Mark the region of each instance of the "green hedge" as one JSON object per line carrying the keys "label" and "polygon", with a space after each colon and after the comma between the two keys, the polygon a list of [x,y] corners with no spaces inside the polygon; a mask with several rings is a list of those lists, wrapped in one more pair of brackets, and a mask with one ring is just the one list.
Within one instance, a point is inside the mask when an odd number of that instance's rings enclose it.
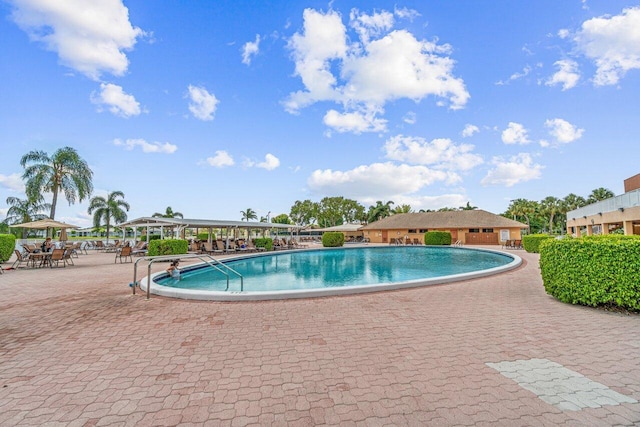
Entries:
{"label": "green hedge", "polygon": [[640,311],[640,238],[628,236],[592,236],[583,238],[544,241],[540,246],[540,268],[546,292],[563,302],[590,306],[613,305],[632,311]]}
{"label": "green hedge", "polygon": [[[205,233],[198,233],[196,237],[198,241],[208,241],[209,239],[209,233],[207,232],[203,232]],[[215,243],[216,237],[215,233],[212,233],[212,241],[214,241]]]}
{"label": "green hedge", "polygon": [[254,241],[254,245],[257,247],[261,247],[265,248],[266,251],[271,251],[273,248],[273,240],[272,238],[268,238],[264,237],[266,238],[256,238]]}
{"label": "green hedge", "polygon": [[8,260],[14,252],[16,239],[15,235],[11,234],[0,234],[0,262],[4,262]]}
{"label": "green hedge", "polygon": [[186,254],[188,251],[188,243],[186,240],[176,239],[168,239],[164,240],[154,240],[149,242],[148,251],[149,256],[167,255],[171,255]]}
{"label": "green hedge", "polygon": [[424,245],[451,245],[452,241],[452,237],[450,232],[440,231],[429,231],[424,234]]}
{"label": "green hedge", "polygon": [[344,245],[345,238],[343,232],[325,232],[322,237],[322,241],[323,247],[340,247]]}
{"label": "green hedge", "polygon": [[525,250],[530,253],[538,253],[540,252],[539,248],[541,243],[546,240],[550,239],[554,239],[554,237],[550,235],[546,234],[533,234],[529,235],[522,236],[522,243]]}

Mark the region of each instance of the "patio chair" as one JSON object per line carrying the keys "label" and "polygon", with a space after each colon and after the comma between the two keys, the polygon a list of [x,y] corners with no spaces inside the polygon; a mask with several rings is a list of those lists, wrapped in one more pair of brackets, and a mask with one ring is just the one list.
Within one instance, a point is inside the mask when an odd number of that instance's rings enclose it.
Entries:
{"label": "patio chair", "polygon": [[95,242],[95,249],[98,251],[102,251],[106,250],[106,246],[105,246],[103,241],[100,240]]}
{"label": "patio chair", "polygon": [[124,257],[125,261],[125,263],[127,258],[129,258],[130,262],[134,262],[132,260],[132,250],[131,246],[125,246],[118,253],[117,252],[115,257],[114,264],[119,259],[121,264]]}
{"label": "patio chair", "polygon": [[56,267],[59,267],[60,262],[62,262],[64,268],[65,267],[66,267],[67,262],[65,258],[65,254],[66,250],[64,249],[54,249],[51,254],[50,258],[49,259],[49,264],[50,268],[53,268],[53,263],[55,262],[56,263]]}
{"label": "patio chair", "polygon": [[70,248],[66,248],[64,251],[63,258],[66,264],[69,265],[74,265],[74,263],[72,257],[72,249]]}
{"label": "patio chair", "polygon": [[414,238],[413,240],[413,244],[416,245],[420,245],[422,244],[419,240],[418,238]]}
{"label": "patio chair", "polygon": [[19,268],[20,265],[25,264],[28,266],[31,264],[33,265],[34,261],[29,257],[29,253],[27,253],[23,254],[23,253],[16,249],[15,248],[14,252],[16,256],[16,262],[15,260],[11,267],[13,269]]}
{"label": "patio chair", "polygon": [[132,255],[139,256],[143,256],[147,254],[148,252],[148,246],[146,242],[139,242],[141,243],[140,245],[136,245],[131,251]]}

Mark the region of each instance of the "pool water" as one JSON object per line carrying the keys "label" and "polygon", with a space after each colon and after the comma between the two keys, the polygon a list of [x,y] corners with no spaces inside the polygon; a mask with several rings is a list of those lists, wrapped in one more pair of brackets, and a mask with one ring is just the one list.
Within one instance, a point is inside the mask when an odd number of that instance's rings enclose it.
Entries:
{"label": "pool water", "polygon": [[[225,263],[244,277],[243,291],[250,292],[279,291],[347,287],[402,282],[473,272],[503,266],[512,262],[513,258],[505,254],[460,248],[444,247],[413,246],[403,247],[342,248],[326,250],[296,251],[271,255],[249,257]],[[173,288],[214,291],[225,291],[227,284],[227,276],[212,268],[207,266],[191,269],[184,269],[179,280],[163,275],[156,277],[155,282],[160,285]],[[241,286],[239,278],[231,273],[228,290],[238,292]]]}

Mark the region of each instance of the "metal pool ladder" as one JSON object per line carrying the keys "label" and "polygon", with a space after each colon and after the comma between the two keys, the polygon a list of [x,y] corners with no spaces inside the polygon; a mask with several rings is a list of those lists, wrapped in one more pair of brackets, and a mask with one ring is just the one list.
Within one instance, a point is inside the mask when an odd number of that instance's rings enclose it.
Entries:
{"label": "metal pool ladder", "polygon": [[139,261],[149,261],[147,267],[147,276],[148,280],[146,294],[147,292],[147,299],[150,299],[151,278],[151,267],[153,263],[161,261],[168,261],[188,259],[199,259],[213,268],[226,276],[227,285],[225,291],[229,289],[230,273],[240,277],[240,291],[243,292],[243,276],[232,268],[219,260],[207,254],[184,254],[182,255],[172,255],[150,256],[143,257],[137,260],[134,265],[134,272],[132,285],[133,293],[135,296],[137,283],[137,269]]}

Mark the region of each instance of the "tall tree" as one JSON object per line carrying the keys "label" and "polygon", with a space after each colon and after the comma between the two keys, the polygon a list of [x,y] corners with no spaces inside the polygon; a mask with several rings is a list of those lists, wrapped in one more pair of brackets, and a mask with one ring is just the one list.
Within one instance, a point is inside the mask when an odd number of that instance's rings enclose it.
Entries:
{"label": "tall tree", "polygon": [[592,191],[588,197],[587,201],[589,204],[608,199],[614,197],[615,195],[611,190],[601,187],[593,190]]}
{"label": "tall tree", "polygon": [[459,208],[459,210],[474,210],[478,208],[479,207],[475,206],[470,205],[470,204],[469,200],[466,205]]}
{"label": "tall tree", "polygon": [[79,156],[75,149],[68,147],[60,148],[50,156],[45,151],[31,151],[22,157],[20,163],[25,170],[22,177],[26,182],[26,193],[29,198],[36,198],[46,192],[51,192],[53,196],[49,215],[50,219],[55,219],[56,208],[59,194],[61,191],[70,205],[77,201],[81,202],[90,197],[93,190],[92,178],[93,174],[86,161]]}
{"label": "tall tree", "polygon": [[242,221],[247,221],[247,222],[253,219],[258,219],[257,214],[253,209],[249,208],[245,209],[247,210],[241,211],[240,211],[242,215]]}
{"label": "tall tree", "polygon": [[368,212],[368,222],[371,223],[391,215],[392,214],[391,207],[394,203],[393,201],[388,201],[384,203],[381,201],[376,201],[376,206],[370,206]]}
{"label": "tall tree", "polygon": [[414,211],[413,210],[411,206],[407,204],[403,204],[395,207],[392,211],[393,215],[394,214],[410,213]]}
{"label": "tall tree", "polygon": [[271,221],[272,223],[281,224],[290,224],[292,223],[288,215],[283,213],[284,214],[280,214],[272,218]]}
{"label": "tall tree", "polygon": [[184,218],[183,214],[180,212],[173,211],[173,209],[169,206],[165,209],[165,213],[159,213],[157,212],[152,215],[152,217],[161,218]]}
{"label": "tall tree", "polygon": [[545,215],[549,218],[549,233],[553,232],[554,219],[556,215],[561,209],[561,200],[557,198],[552,196],[548,196],[540,202],[541,213]]}
{"label": "tall tree", "polygon": [[106,237],[108,243],[109,237],[111,220],[113,219],[115,224],[116,224],[126,221],[127,217],[125,210],[128,212],[130,208],[129,204],[124,199],[124,193],[120,191],[112,191],[106,198],[99,196],[92,198],[88,209],[88,213],[93,215],[93,221],[94,227],[100,227],[102,221],[104,221],[106,228]]}
{"label": "tall tree", "polygon": [[507,216],[514,216],[516,220],[520,217],[520,218],[524,217],[526,221],[528,229],[531,230],[531,223],[532,215],[536,212],[538,204],[537,202],[528,200],[526,199],[521,198],[512,200],[508,210],[507,211]]}
{"label": "tall tree", "polygon": [[297,200],[291,208],[289,216],[294,223],[301,226],[305,226],[310,225],[317,222],[319,208],[319,204],[307,199],[308,200],[301,201]]}
{"label": "tall tree", "polygon": [[[44,199],[41,195],[34,199],[21,199],[14,197],[9,197],[6,199],[6,203],[9,207],[6,218],[2,223],[9,225],[17,224],[39,220],[47,218],[46,214],[40,212],[51,209],[51,205],[44,202]],[[28,230],[27,228],[22,228],[22,239],[26,239]]]}

